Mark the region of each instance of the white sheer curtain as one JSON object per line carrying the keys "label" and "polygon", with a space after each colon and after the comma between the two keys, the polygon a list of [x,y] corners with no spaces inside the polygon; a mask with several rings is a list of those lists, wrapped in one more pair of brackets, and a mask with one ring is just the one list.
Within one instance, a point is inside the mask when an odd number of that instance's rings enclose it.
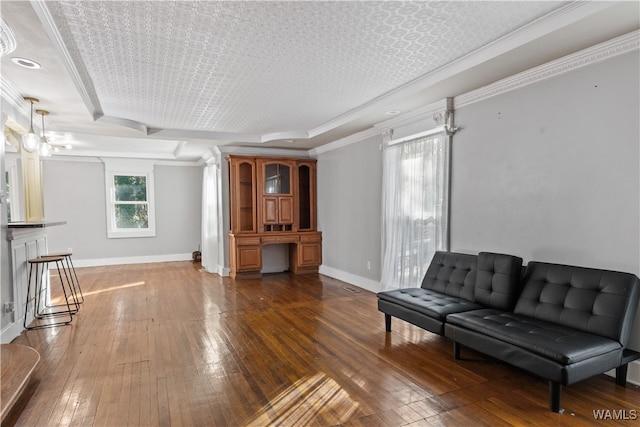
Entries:
{"label": "white sheer curtain", "polygon": [[448,249],[449,149],[448,139],[444,131],[395,144],[385,144],[383,150],[383,220],[382,233],[383,237],[382,286],[383,290],[419,286],[435,251]]}
{"label": "white sheer curtain", "polygon": [[218,230],[218,191],[217,164],[210,163],[204,169],[203,173],[202,216],[202,229],[201,244],[202,266],[207,272],[218,273],[218,245],[219,241]]}

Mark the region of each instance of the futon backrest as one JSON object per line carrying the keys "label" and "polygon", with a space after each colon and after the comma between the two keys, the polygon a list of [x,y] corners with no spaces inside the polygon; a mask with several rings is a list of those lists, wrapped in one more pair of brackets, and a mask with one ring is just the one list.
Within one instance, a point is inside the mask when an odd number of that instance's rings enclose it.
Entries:
{"label": "futon backrest", "polygon": [[528,262],[523,279],[523,289],[514,309],[515,313],[524,315],[556,324],[565,326],[617,340],[623,346],[627,346],[640,296],[640,281],[635,275],[627,273],[539,262]]}
{"label": "futon backrest", "polygon": [[474,301],[487,307],[512,311],[520,292],[521,285],[522,265],[522,258],[511,255],[486,252],[482,252],[478,254],[476,282],[474,292]]}
{"label": "futon backrest", "polygon": [[450,252],[437,251],[434,256],[423,279],[421,287],[427,289],[433,290],[446,295],[458,297],[473,301],[477,267],[477,256],[473,255]]}

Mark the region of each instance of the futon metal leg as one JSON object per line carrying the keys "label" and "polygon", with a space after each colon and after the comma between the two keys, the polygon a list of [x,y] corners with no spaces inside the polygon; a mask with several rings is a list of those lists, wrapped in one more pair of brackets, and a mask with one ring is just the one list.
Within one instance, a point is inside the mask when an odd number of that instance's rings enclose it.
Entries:
{"label": "futon metal leg", "polygon": [[392,316],[388,314],[385,314],[385,326],[386,332],[391,332],[391,320]]}
{"label": "futon metal leg", "polygon": [[549,381],[549,398],[550,410],[553,412],[560,413],[562,412],[561,408],[561,404],[562,384],[554,381]]}
{"label": "futon metal leg", "polygon": [[616,384],[624,387],[626,384],[627,375],[628,363],[616,368]]}
{"label": "futon metal leg", "polygon": [[455,360],[459,360],[460,358],[460,344],[454,341],[453,343],[454,357]]}

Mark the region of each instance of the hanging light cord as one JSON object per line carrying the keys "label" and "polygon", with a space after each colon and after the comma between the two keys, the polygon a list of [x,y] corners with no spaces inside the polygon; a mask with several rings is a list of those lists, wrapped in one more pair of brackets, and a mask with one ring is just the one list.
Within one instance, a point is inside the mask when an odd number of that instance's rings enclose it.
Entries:
{"label": "hanging light cord", "polygon": [[42,138],[46,143],[45,131],[44,118],[45,114],[44,113],[41,115],[42,119]]}
{"label": "hanging light cord", "polygon": [[29,133],[35,133],[33,127],[33,100],[29,100],[31,108],[30,109],[30,128]]}

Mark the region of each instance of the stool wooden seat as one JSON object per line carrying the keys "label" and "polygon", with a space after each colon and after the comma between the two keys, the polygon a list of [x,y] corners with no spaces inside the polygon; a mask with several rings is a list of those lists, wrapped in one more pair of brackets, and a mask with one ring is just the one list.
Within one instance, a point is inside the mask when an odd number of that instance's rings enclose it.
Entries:
{"label": "stool wooden seat", "polygon": [[72,254],[73,254],[71,250],[67,250],[48,254],[47,256],[62,256],[66,262],[66,267],[69,272],[69,276],[74,290],[74,294],[77,298],[76,297],[76,302],[80,304],[84,302],[84,298],[76,272],[72,260]]}
{"label": "stool wooden seat", "polygon": [[[65,294],[65,300],[68,300],[67,295],[71,296],[72,302],[74,308],[72,309],[75,314],[79,309],[79,305],[81,302],[78,296],[71,269],[67,266],[65,266],[66,254],[61,253],[59,254],[51,254],[40,256],[34,260],[41,260],[47,262],[55,261],[58,267],[62,266],[62,272],[64,275],[69,288],[69,295]],[[54,305],[45,305],[45,308],[66,307],[67,303]],[[55,313],[51,313],[48,315],[58,315]],[[58,266],[57,262],[61,263]]]}
{"label": "stool wooden seat", "polygon": [[[67,273],[62,264],[64,257],[60,256],[43,256],[28,260],[30,266],[28,280],[27,295],[25,305],[25,316],[23,325],[25,329],[35,329],[69,324],[73,319],[72,315],[78,312],[77,304],[74,301],[75,309],[72,309],[69,298],[73,299],[70,280]],[[41,299],[41,295],[43,291],[43,276],[46,270],[48,275],[48,267],[50,263],[55,263],[58,273],[65,303],[55,306],[47,306],[46,303],[42,304]],[[34,319],[42,319],[61,316],[68,317],[68,320],[51,323],[38,324],[33,326],[27,326],[27,315],[29,311],[29,303],[31,295],[33,271],[35,266],[35,278],[33,282],[34,295],[33,312]],[[62,310],[52,311],[44,311],[56,307],[62,307]],[[67,287],[69,287],[69,295],[67,292]],[[61,274],[64,270],[65,277]]]}

